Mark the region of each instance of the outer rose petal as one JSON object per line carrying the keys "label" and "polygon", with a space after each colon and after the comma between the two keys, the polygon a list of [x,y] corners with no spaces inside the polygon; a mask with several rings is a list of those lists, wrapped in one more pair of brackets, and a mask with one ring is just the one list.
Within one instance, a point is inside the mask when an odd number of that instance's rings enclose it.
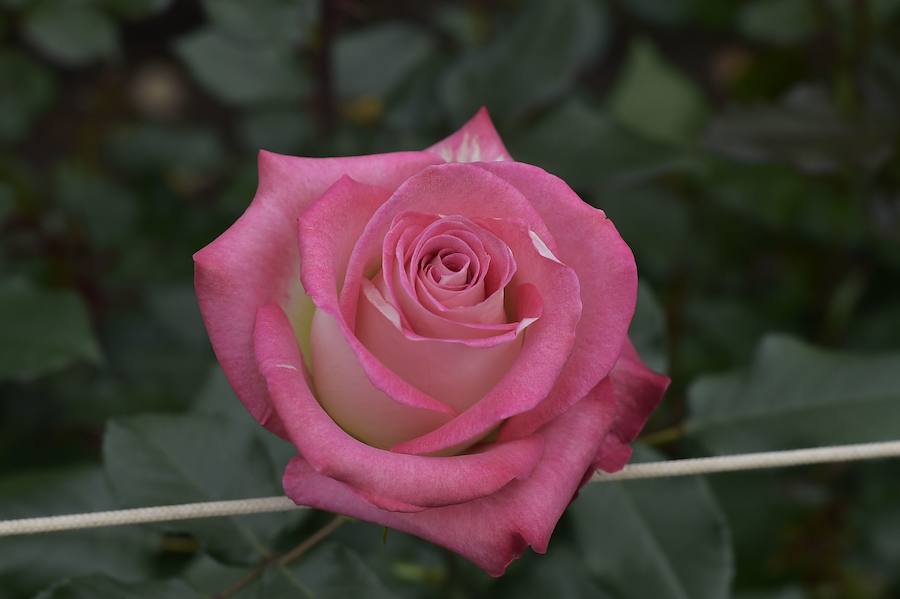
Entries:
{"label": "outer rose petal", "polygon": [[515,479],[528,477],[543,454],[543,439],[539,436],[507,443],[492,444],[482,452],[448,458],[412,456],[376,449],[352,438],[334,423],[314,397],[303,375],[302,359],[288,319],[277,305],[269,305],[259,309],[255,330],[255,354],[275,407],[285,425],[289,438],[299,450],[305,461],[326,480],[336,479],[349,485],[353,492],[373,503],[390,509],[414,510],[463,502],[494,493]]}
{"label": "outer rose petal", "polygon": [[635,439],[662,398],[670,382],[669,377],[656,373],[645,366],[630,340],[627,340],[621,354],[609,377],[612,382],[616,406],[616,419],[610,435],[607,436],[595,462],[595,467],[610,472],[621,469],[631,457],[631,442]]}
{"label": "outer rose petal", "polygon": [[512,160],[493,124],[486,108],[482,107],[465,125],[456,132],[443,140],[429,147],[427,151],[434,152],[440,156],[447,162],[470,162]]}
{"label": "outer rose petal", "polygon": [[216,355],[232,387],[251,414],[271,430],[282,435],[285,431],[272,410],[263,379],[257,369],[253,355],[252,331],[257,308],[274,301],[288,308],[298,330],[307,327],[312,308],[297,281],[298,261],[296,222],[300,213],[343,175],[350,175],[359,180],[393,189],[408,177],[429,165],[440,161],[431,153],[407,152],[355,157],[318,159],[289,157],[263,151],[259,154],[259,184],[254,200],[242,216],[218,238],[195,254],[195,286],[202,315]]}
{"label": "outer rose petal", "polygon": [[[544,438],[545,450],[543,458],[528,479],[514,481],[496,493],[470,502],[411,513],[399,513],[377,508],[346,485],[315,472],[303,458],[296,458],[290,463],[284,477],[284,489],[295,502],[377,523],[416,535],[446,547],[466,557],[494,576],[501,575],[509,563],[530,545],[539,553],[545,552],[555,525],[579,487],[613,421],[614,409],[610,384],[606,383],[597,387],[590,395],[535,435]],[[438,458],[452,461],[459,458]]]}
{"label": "outer rose petal", "polygon": [[510,420],[501,432],[501,440],[527,435],[568,409],[609,373],[619,356],[636,305],[637,273],[632,252],[604,213],[586,204],[560,179],[534,166],[512,161],[478,165],[516,186],[530,202],[556,237],[559,259],[578,274],[584,315],[578,325],[576,345],[552,392],[534,409]]}

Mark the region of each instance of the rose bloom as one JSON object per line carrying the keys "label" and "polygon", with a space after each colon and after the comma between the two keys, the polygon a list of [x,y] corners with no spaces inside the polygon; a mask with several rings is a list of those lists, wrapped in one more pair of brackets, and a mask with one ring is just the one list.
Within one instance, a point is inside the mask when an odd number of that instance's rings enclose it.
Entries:
{"label": "rose bloom", "polygon": [[203,318],[218,360],[242,403],[263,426],[292,442],[299,452],[284,472],[284,490],[297,503],[343,514],[415,534],[461,554],[496,576],[528,546],[545,553],[557,520],[595,469],[618,470],[630,459],[630,445],[664,392],[669,379],[645,368],[627,336],[636,301],[637,275],[632,253],[604,212],[586,205],[563,181],[537,167],[512,161],[484,108],[459,131],[426,150],[317,160],[260,152],[258,190],[249,208],[225,233],[195,255],[195,285]]}

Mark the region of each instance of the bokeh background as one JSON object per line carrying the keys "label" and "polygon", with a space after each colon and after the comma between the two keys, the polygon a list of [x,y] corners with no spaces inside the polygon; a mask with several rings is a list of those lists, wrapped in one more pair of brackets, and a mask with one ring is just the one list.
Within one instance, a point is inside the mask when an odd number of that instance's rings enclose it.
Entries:
{"label": "bokeh background", "polygon": [[[279,473],[291,450],[249,421],[215,365],[193,296],[191,255],[231,224],[254,195],[257,149],[315,156],[419,149],[446,135],[486,104],[513,155],[564,177],[587,201],[607,211],[635,252],[643,282],[632,336],[652,365],[671,374],[674,386],[647,430],[637,459],[694,456],[900,438],[900,0],[502,0],[479,2],[245,0],[0,0],[0,518],[279,494]],[[866,599],[900,597],[900,463],[885,462],[590,486],[562,519],[547,557],[526,555],[500,580],[490,579],[465,561],[426,543],[363,523],[348,523],[291,566],[269,568],[237,597],[567,597],[663,599]],[[328,520],[327,514],[297,513],[0,540],[0,598],[40,597],[208,597],[226,588],[268,559],[292,548]]]}

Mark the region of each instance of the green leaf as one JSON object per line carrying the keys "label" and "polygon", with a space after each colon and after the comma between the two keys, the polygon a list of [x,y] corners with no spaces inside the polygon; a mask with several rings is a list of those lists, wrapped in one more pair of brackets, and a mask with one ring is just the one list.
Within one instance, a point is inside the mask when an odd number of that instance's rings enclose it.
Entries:
{"label": "green leaf", "polygon": [[706,27],[716,30],[726,30],[730,31],[733,27],[733,24],[737,11],[745,0],[692,0],[693,7],[692,12],[694,21]]}
{"label": "green leaf", "polygon": [[[7,597],[2,591],[10,591],[15,596],[29,596],[47,586],[52,581],[97,573],[111,575],[127,580],[139,579],[150,575],[154,557],[160,549],[159,536],[137,527],[112,527],[68,532],[5,538],[0,541],[0,596]],[[94,467],[78,467],[64,470],[4,476],[0,485],[0,519],[35,517],[107,510],[117,507],[101,470]]]}
{"label": "green leaf", "polygon": [[198,80],[211,92],[226,102],[236,104],[255,104],[269,102],[294,102],[302,98],[308,91],[309,86],[305,78],[305,74],[292,51],[264,44],[253,45],[216,30],[207,28],[188,35],[178,42],[176,50]]}
{"label": "green leaf", "polygon": [[659,278],[669,277],[684,265],[694,266],[697,262],[695,255],[701,251],[702,243],[692,233],[691,217],[684,203],[678,196],[661,186],[649,184],[610,191],[606,193],[599,192],[591,203],[604,210],[633,250],[640,270]]}
{"label": "green leaf", "polygon": [[894,573],[895,578],[900,572],[900,539],[896,533],[900,524],[900,482],[896,475],[895,464],[889,461],[879,463],[875,462],[858,466],[859,476],[854,482],[859,486],[860,492],[850,507],[851,527],[857,540],[855,544],[863,558],[870,563],[887,566],[884,571]]}
{"label": "green leaf", "polygon": [[553,546],[545,555],[537,556],[531,553],[527,553],[511,564],[508,570],[495,586],[490,589],[489,597],[506,597],[513,599],[524,597],[552,597],[556,599],[613,599],[612,595],[603,590],[592,577],[580,556],[570,546],[554,542]]}
{"label": "green leaf", "polygon": [[56,195],[65,210],[79,221],[87,231],[91,239],[99,246],[107,246],[119,243],[131,235],[137,218],[138,198],[128,189],[95,173],[73,164],[64,164],[57,170],[55,178]]}
{"label": "green leaf", "polygon": [[888,23],[900,14],[900,0],[873,0],[871,3],[871,11],[875,21],[880,24]]}
{"label": "green leaf", "polygon": [[853,246],[864,240],[869,226],[866,208],[859,202],[855,202],[829,178],[804,175],[793,168],[781,165],[745,164],[722,161],[710,161],[702,179],[706,184],[709,198],[737,215],[742,220],[763,225],[799,237],[813,239],[830,246],[841,244]]}
{"label": "green leaf", "polygon": [[[285,566],[272,565],[256,580],[245,588],[241,595],[271,599],[343,599],[347,597],[363,597],[377,599],[386,599],[393,596],[363,558],[351,548],[335,542],[327,542]],[[234,568],[230,568],[208,559],[201,559],[193,564],[183,577],[195,588],[206,595],[218,593],[240,579],[247,572]]]}
{"label": "green leaf", "polygon": [[649,367],[659,372],[666,372],[668,368],[665,316],[659,303],[648,283],[641,281],[638,287],[637,303],[634,316],[629,331],[629,336],[635,347],[642,358]]}
{"label": "green leaf", "polygon": [[332,534],[331,539],[336,543],[362,556],[365,563],[381,580],[390,582],[390,588],[399,594],[412,597],[433,596],[448,582],[451,574],[456,578],[471,570],[478,573],[477,581],[483,580],[484,576],[482,572],[462,558],[452,562],[450,551],[396,530],[389,530],[385,541],[384,527],[363,521],[351,521],[344,524]]}
{"label": "green leaf", "polygon": [[838,111],[825,89],[800,85],[776,105],[747,108],[731,107],[712,120],[706,132],[704,142],[707,147],[738,160],[757,162],[785,162],[811,174],[838,171],[850,165],[873,171],[885,164],[892,155],[894,138],[900,126],[896,115],[887,110],[875,112],[853,122],[847,121]]}
{"label": "green leaf", "polygon": [[59,0],[43,0],[26,13],[23,24],[25,37],[48,57],[70,65],[83,65],[99,59],[112,57],[116,53],[118,44],[114,22],[105,14],[97,10],[88,3]]}
{"label": "green leaf", "polygon": [[[206,555],[198,555],[180,574],[180,579],[189,584],[193,589],[207,597],[215,596],[248,574],[247,566],[232,566],[221,563]],[[258,597],[258,595],[243,593],[249,597]],[[248,590],[256,589],[252,585]],[[243,597],[240,593],[237,597]]]}
{"label": "green leaf", "polygon": [[900,330],[900,304],[889,301],[879,306],[870,308],[859,314],[855,314],[847,334],[847,343],[849,347],[864,349],[882,349],[889,350],[896,347],[896,336],[895,331]]}
{"label": "green leaf", "polygon": [[38,595],[33,599],[96,599],[100,598],[119,599],[201,599],[199,595],[183,582],[179,581],[155,581],[127,583],[103,576],[91,576],[67,581],[55,585]]}
{"label": "green leaf", "polygon": [[411,72],[429,56],[433,49],[433,43],[427,34],[420,29],[400,23],[383,23],[342,35],[338,38],[334,51],[336,84],[339,95],[346,99],[369,97],[384,99],[390,92],[407,79]]}
{"label": "green leaf", "polygon": [[754,362],[747,371],[706,377],[695,382],[689,389],[690,417],[686,425],[687,432],[698,439],[711,451],[719,454],[770,450],[894,439],[900,437],[900,354],[856,355],[824,350],[784,336],[772,335],[765,338],[759,346]]}
{"label": "green leaf", "polygon": [[[605,586],[615,589],[619,596],[650,597],[657,599],[727,598],[733,571],[730,537],[725,520],[715,499],[703,479],[695,477],[609,483],[593,483],[584,488],[567,512],[579,548],[590,570]],[[655,452],[638,448],[641,461],[662,459]]]}
{"label": "green leaf", "polygon": [[[280,472],[272,462],[266,450],[251,432],[218,415],[146,415],[128,419],[113,420],[108,423],[103,446],[104,463],[113,488],[124,504],[131,507],[185,503],[282,495]],[[194,520],[168,524],[165,528],[193,533],[214,557],[230,563],[253,563],[270,554],[269,545],[285,526],[297,522],[291,515],[276,513],[252,516]]]}
{"label": "green leaf", "polygon": [[625,129],[603,111],[591,107],[579,98],[567,101],[531,127],[513,130],[509,145],[514,157],[518,160],[538,165],[562,178],[576,189],[596,190],[598,194],[607,189],[632,185],[673,172],[693,168],[694,160],[665,146],[654,143]]}
{"label": "green leaf", "polygon": [[484,35],[484,23],[479,17],[483,16],[473,12],[470,7],[457,3],[452,3],[435,7],[433,14],[434,22],[443,35],[447,36],[456,46],[469,49],[478,46]]}
{"label": "green leaf", "polygon": [[805,41],[815,32],[816,26],[815,4],[806,0],[756,0],[745,5],[738,15],[738,29],[749,38],[758,41],[782,45],[796,44]]}
{"label": "green leaf", "polygon": [[312,137],[313,128],[309,118],[304,112],[293,109],[285,110],[271,110],[256,112],[248,116],[240,124],[240,134],[245,146],[253,151],[261,149],[287,154],[296,153],[299,148]]}
{"label": "green leaf", "polygon": [[737,593],[733,599],[809,599],[810,595],[800,587],[787,587],[776,590],[754,591],[748,591]]}
{"label": "green leaf", "polygon": [[16,205],[15,193],[12,187],[4,183],[0,183],[0,225],[12,213]]}
{"label": "green leaf", "polygon": [[[760,313],[759,303],[740,297],[733,297],[716,294],[710,297],[696,297],[686,304],[683,316],[685,325],[692,333],[679,350],[682,354],[682,366],[689,362],[691,353],[697,351],[703,354],[698,361],[702,369],[709,370],[731,368],[745,364],[749,361],[758,342],[772,324]],[[709,266],[710,272],[717,267]]]}
{"label": "green leaf", "polygon": [[165,11],[172,5],[174,0],[101,0],[104,7],[117,16],[127,19],[138,19],[150,17],[157,15]]}
{"label": "green leaf", "polygon": [[264,428],[251,416],[233,391],[220,367],[216,365],[211,369],[207,380],[197,397],[193,409],[197,414],[217,415],[228,419],[230,423],[256,437],[265,448],[273,465],[274,470],[279,478],[291,458],[297,455],[297,450],[292,444]]}
{"label": "green leaf", "polygon": [[630,11],[642,18],[655,23],[669,26],[683,24],[691,18],[695,0],[668,0],[664,2],[657,0],[631,0],[624,6]]}
{"label": "green leaf", "polygon": [[0,89],[4,90],[0,97],[0,142],[16,141],[25,136],[34,120],[49,107],[55,94],[55,82],[49,70],[25,56],[12,51],[2,50],[0,54]]}
{"label": "green leaf", "polygon": [[189,175],[198,176],[207,176],[222,169],[225,153],[222,140],[218,134],[208,129],[196,127],[167,127],[145,123],[116,130],[107,140],[107,154],[116,166],[137,174],[157,175],[160,170],[175,178]]}
{"label": "green leaf", "polygon": [[319,599],[343,599],[349,597],[363,597],[375,599],[387,599],[393,596],[377,576],[357,553],[343,546],[330,542],[323,545],[293,564],[289,565],[282,571],[275,569],[269,571],[259,585],[259,595],[270,599],[288,599],[296,597],[305,597]]}
{"label": "green leaf", "polygon": [[500,28],[501,34],[487,47],[467,53],[447,71],[441,86],[443,97],[454,119],[461,122],[483,105],[489,108],[496,119],[508,122],[566,92],[588,61],[596,59],[607,40],[607,17],[602,5],[584,0],[560,0],[552,2],[529,0],[508,28]]}
{"label": "green leaf", "polygon": [[150,311],[162,326],[167,329],[172,336],[181,340],[186,344],[205,349],[208,339],[199,310],[195,292],[192,286],[185,285],[175,286],[157,286],[149,291],[148,300]]}
{"label": "green leaf", "polygon": [[[111,369],[126,379],[130,395],[129,402],[142,406],[143,410],[162,410],[181,409],[189,403],[204,381],[207,370],[214,359],[207,342],[200,335],[195,304],[189,304],[178,289],[160,285],[154,290],[150,287],[146,293],[150,310],[144,304],[118,308],[107,313],[103,325],[103,339]],[[146,277],[153,267],[152,262],[139,271]],[[161,314],[167,305],[175,309],[176,313]],[[154,256],[150,254],[145,257],[149,262]],[[136,252],[131,251],[132,260]]]}
{"label": "green leaf", "polygon": [[[828,510],[829,491],[825,480],[813,480],[801,470],[771,469],[717,474],[707,479],[726,517],[733,536],[737,578],[737,586],[744,586],[747,581],[766,580],[772,577],[774,562],[797,554],[797,542],[788,531],[798,522],[816,518],[818,513]],[[763,555],[772,557],[761,561]]]}
{"label": "green leaf", "polygon": [[203,6],[212,23],[220,30],[235,38],[245,40],[252,43],[289,48],[304,40],[317,17],[318,3],[310,0],[259,0],[249,3],[244,0],[203,0]]}
{"label": "green leaf", "polygon": [[707,113],[706,101],[697,87],[688,78],[666,62],[653,45],[645,39],[639,39],[632,43],[620,80],[616,83],[610,98],[610,108],[613,115],[624,125],[650,139],[666,143],[680,144],[692,141],[703,125]]}
{"label": "green leaf", "polygon": [[0,284],[0,380],[5,379],[28,381],[65,367],[77,361],[100,362],[100,352],[92,332],[86,311],[78,296],[71,292],[39,290],[14,283]]}
{"label": "green leaf", "polygon": [[[445,62],[437,52],[431,52],[429,57],[422,66],[418,67],[383,107],[379,130],[374,137],[373,142],[375,148],[418,148],[427,147],[433,143],[437,135],[434,131],[441,131],[446,126],[443,111],[435,110],[435,106],[440,106],[439,85]],[[349,108],[355,109],[364,124],[365,110],[372,110],[379,107],[379,102],[369,102],[364,100]]]}

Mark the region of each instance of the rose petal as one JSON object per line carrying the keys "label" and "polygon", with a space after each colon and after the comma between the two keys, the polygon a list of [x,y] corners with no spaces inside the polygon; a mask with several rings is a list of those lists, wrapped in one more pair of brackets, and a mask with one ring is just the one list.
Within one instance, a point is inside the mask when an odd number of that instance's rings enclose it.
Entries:
{"label": "rose petal", "polygon": [[433,285],[433,290],[458,291],[466,288],[472,276],[472,271],[478,273],[480,269],[480,263],[473,264],[473,260],[466,252],[455,252],[450,249],[442,249],[434,256],[424,268],[421,273],[423,279]]}
{"label": "rose petal", "polygon": [[[466,503],[428,509],[414,513],[400,513],[377,508],[346,485],[317,473],[303,458],[296,458],[289,464],[284,477],[285,491],[296,503],[343,514],[394,528],[424,538],[465,556],[493,576],[501,575],[509,563],[521,554],[529,544],[538,553],[545,552],[555,525],[575,494],[612,422],[614,409],[610,385],[601,385],[565,414],[534,435],[544,439],[544,455],[528,479],[513,481],[494,494]],[[458,460],[454,457],[435,459]]]}
{"label": "rose petal", "polygon": [[[450,340],[482,347],[491,343],[505,343],[515,338],[519,322],[508,322],[504,304],[504,288],[515,273],[515,262],[508,247],[491,233],[462,217],[443,217],[415,213],[402,215],[396,218],[384,241],[381,276],[375,278],[375,286],[400,312],[401,330],[411,341],[424,337]],[[440,247],[449,247],[471,254],[470,261],[483,265],[495,272],[479,274],[479,279],[466,289],[446,295],[451,306],[444,305],[432,295],[428,282],[422,282],[417,263]],[[494,290],[488,298],[484,297],[486,288]],[[472,293],[482,300],[475,303]],[[410,230],[418,234],[411,240]],[[403,266],[408,259],[410,265],[408,269]],[[409,242],[415,242],[412,248],[406,247]]]}
{"label": "rose petal", "polygon": [[403,455],[370,447],[350,437],[327,415],[312,394],[302,373],[302,359],[289,322],[284,313],[276,304],[259,308],[254,335],[256,360],[275,407],[285,425],[288,436],[308,463],[327,480],[333,478],[353,487],[357,492],[375,500],[381,496],[387,506],[405,505],[408,509],[460,503],[494,493],[516,479],[528,477],[543,454],[543,439],[538,436],[509,443],[493,444],[482,452],[450,458],[439,458]]}
{"label": "rose petal", "polygon": [[[322,310],[316,310],[313,320],[311,333],[313,382],[319,402],[333,420],[351,435],[375,447],[386,448],[397,442],[411,438],[438,427],[451,419],[454,414],[443,411],[416,408],[399,402],[374,386],[341,328],[333,316]],[[390,376],[397,376],[384,365],[385,372],[390,372]]]}
{"label": "rose petal", "polygon": [[[523,335],[515,336],[516,331],[503,342],[488,344],[481,347],[426,338],[411,339],[383,313],[386,302],[377,288],[368,283],[364,299],[360,303],[356,334],[360,340],[375,356],[400,377],[460,413],[488,394],[510,369],[520,353]],[[361,414],[355,417],[363,425],[371,429],[370,436],[387,434],[398,437],[392,427],[384,427],[384,421],[365,420]],[[437,426],[420,429],[417,434],[394,439],[387,447],[434,430]]]}
{"label": "rose petal", "polygon": [[622,352],[609,377],[612,382],[616,406],[615,423],[603,446],[598,453],[595,463],[596,467],[608,472],[619,470],[627,463],[631,453],[630,443],[635,439],[662,398],[670,382],[669,377],[656,373],[645,366],[630,340],[626,339]]}
{"label": "rose petal", "polygon": [[511,162],[478,165],[512,184],[523,193],[557,237],[558,248],[548,248],[578,274],[583,305],[583,316],[578,328],[576,345],[554,389],[542,403],[529,413],[518,416],[505,425],[500,435],[504,439],[525,436],[568,409],[609,373],[616,361],[625,340],[636,302],[637,276],[633,255],[611,222],[602,212],[586,204],[560,179],[534,166]]}
{"label": "rose petal", "polygon": [[[331,377],[331,368],[324,356],[316,356],[316,350],[324,348],[340,356],[343,350],[339,336],[350,347],[367,376],[377,389],[401,404],[446,414],[454,414],[452,409],[417,389],[390,371],[362,345],[343,316],[339,306],[338,294],[352,244],[368,221],[370,216],[385,200],[389,194],[386,190],[361,184],[345,176],[327,190],[301,217],[299,223],[299,240],[301,263],[301,279],[305,290],[319,311],[329,314],[333,319],[328,321],[315,317],[312,324],[333,322],[340,336],[330,330],[325,334],[312,330],[312,364],[316,383]],[[340,399],[320,391],[320,398],[323,402]],[[358,280],[350,279],[358,291],[360,284]]]}
{"label": "rose petal", "polygon": [[[420,234],[420,240],[411,251],[411,264],[421,259],[428,249],[441,247],[454,249],[456,240],[467,245],[457,250],[462,254],[469,254],[470,276],[465,289],[480,283],[482,292],[479,301],[501,289],[508,283],[515,271],[515,263],[511,253],[505,243],[488,231],[462,216],[405,215],[409,218],[416,217],[418,223],[426,225]],[[441,293],[447,302],[444,307],[460,307],[476,304],[475,298],[463,298],[461,294],[449,295]],[[396,260],[400,261],[401,255],[398,250],[396,254],[383,256],[388,262]],[[427,280],[429,290],[438,291],[445,284],[435,285]],[[398,228],[404,224],[405,220],[402,216],[397,224]],[[389,233],[386,241],[393,236]]]}
{"label": "rose petal", "polygon": [[556,382],[573,346],[581,310],[581,305],[578,280],[573,271],[556,260],[543,256],[532,238],[533,232],[516,222],[486,219],[477,222],[491,230],[507,243],[516,257],[518,270],[512,285],[523,282],[533,285],[530,292],[528,285],[521,285],[515,289],[524,295],[515,299],[517,304],[529,303],[528,293],[538,294],[543,300],[543,311],[540,318],[528,328],[519,357],[501,380],[485,397],[448,423],[425,435],[397,445],[392,449],[406,453],[432,453],[463,445],[497,426],[501,421],[534,408],[545,398]]}
{"label": "rose petal", "polygon": [[[356,229],[335,234],[327,232],[335,215],[357,212],[351,222],[355,226],[368,218],[369,210],[377,201],[358,203],[354,197],[378,192],[347,179],[339,181],[302,215],[300,236],[301,278],[304,287],[318,308],[333,317],[374,387],[399,403],[412,407],[454,413],[451,408],[406,382],[388,369],[361,344],[353,332],[362,282],[377,271],[381,257],[381,244],[394,218],[413,209],[439,213],[442,209],[488,219],[499,219],[514,213],[538,234],[549,235],[541,220],[520,193],[497,177],[474,165],[447,164],[427,168],[409,179],[372,215],[353,250],[340,293],[340,308],[335,297],[339,272],[334,266],[333,253],[343,251],[345,237],[356,235]],[[536,364],[523,378],[519,382],[505,380],[493,390],[510,399],[501,401],[494,397],[483,409],[492,416],[478,423],[466,418],[448,434],[441,433],[422,444],[427,454],[470,443],[495,426],[500,419],[532,407],[558,372],[557,368],[566,355],[580,307],[574,273],[564,267],[560,269],[537,268],[533,277],[554,288],[552,293],[576,295],[560,299],[560,311],[554,312],[558,330],[531,335],[547,339],[546,350],[535,350]],[[532,244],[528,241],[525,251],[535,253]],[[529,324],[533,319],[528,317],[518,327]],[[480,201],[485,197],[491,198],[490,202]],[[421,452],[410,448],[409,453]]]}
{"label": "rose petal", "polygon": [[486,108],[482,107],[462,128],[443,140],[429,147],[428,151],[436,153],[447,162],[468,162],[512,160],[493,124]]}
{"label": "rose petal", "polygon": [[555,247],[555,242],[539,215],[521,193],[512,186],[475,165],[461,164],[446,164],[427,168],[406,181],[372,217],[354,248],[341,294],[341,307],[345,320],[353,327],[361,280],[374,274],[383,259],[383,242],[396,218],[406,213],[455,214],[464,215],[469,219],[507,219],[511,215],[523,222],[546,242],[552,251]]}
{"label": "rose petal", "polygon": [[433,154],[424,152],[405,152],[346,158],[315,159],[290,157],[263,151],[259,154],[259,184],[254,200],[242,216],[225,232],[195,255],[195,286],[202,316],[214,350],[232,387],[252,415],[271,430],[283,435],[284,431],[272,410],[263,381],[253,358],[252,338],[253,324],[258,306],[276,301],[288,309],[296,328],[301,331],[308,327],[312,307],[299,285],[296,222],[298,215],[342,175],[351,175],[359,180],[393,189],[412,174],[439,161]]}

